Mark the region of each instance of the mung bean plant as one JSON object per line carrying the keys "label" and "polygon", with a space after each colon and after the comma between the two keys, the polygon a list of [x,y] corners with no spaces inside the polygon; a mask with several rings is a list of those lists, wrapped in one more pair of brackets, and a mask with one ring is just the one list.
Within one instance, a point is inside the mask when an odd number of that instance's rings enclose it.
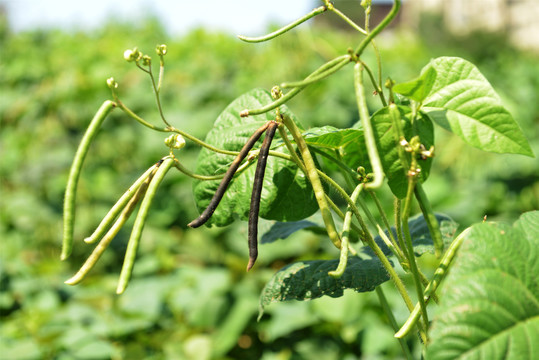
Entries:
{"label": "mung bean plant", "polygon": [[[159,186],[165,176],[188,176],[193,178],[193,196],[200,215],[189,226],[227,226],[237,219],[248,222],[247,244],[249,252],[247,271],[253,269],[259,251],[258,219],[274,220],[272,228],[264,235],[273,241],[305,228],[320,227],[340,253],[338,259],[294,262],[280,269],[266,285],[260,297],[260,317],[271,302],[314,299],[326,295],[339,298],[347,288],[359,292],[375,292],[406,358],[413,359],[407,338],[416,337],[423,345],[423,356],[433,359],[532,359],[539,351],[539,213],[525,213],[513,226],[483,221],[459,232],[455,223],[446,215],[435,213],[424,187],[437,151],[434,136],[434,125],[456,134],[469,145],[488,152],[534,155],[521,129],[487,80],[473,64],[459,57],[441,57],[433,59],[410,81],[397,83],[383,72],[382,56],[376,45],[376,38],[392,21],[400,10],[401,0],[394,0],[392,9],[379,24],[370,28],[371,1],[362,0],[366,23],[358,25],[328,1],[324,0],[321,6],[285,27],[261,37],[238,36],[240,40],[251,43],[270,41],[287,33],[311,18],[332,12],[357,32],[357,44],[338,56],[322,64],[303,79],[282,82],[270,89],[256,88],[239,96],[223,110],[204,140],[191,135],[188,128],[176,128],[173,121],[165,118],[161,99],[167,45],[157,45],[156,58],[135,49],[125,51],[124,58],[149,76],[161,122],[157,124],[143,119],[120,100],[117,83],[112,77],[106,81],[113,94],[96,113],[81,141],[72,165],[65,193],[62,259],[67,259],[72,251],[77,183],[89,148],[103,122],[112,111],[120,111],[150,130],[163,133],[167,150],[122,195],[84,242],[97,245],[79,271],[65,283],[74,285],[82,281],[132,214],[136,212],[116,293],[124,293],[130,281],[147,217]],[[306,129],[286,103],[312,84],[323,81],[345,67],[352,67],[358,122],[349,128],[336,128],[330,123],[322,127]],[[410,315],[404,323],[398,323],[380,285],[387,281],[393,283]],[[179,155],[188,140],[201,148],[195,169],[188,169]],[[425,276],[416,259],[428,251],[436,256],[438,264],[433,276]],[[393,213],[387,216],[380,196],[382,192],[391,193]],[[375,65],[365,62],[364,51],[369,48],[377,55]],[[372,93],[377,99],[379,109],[370,112],[366,100]],[[436,315],[432,320],[429,310],[433,303],[439,303]],[[409,274],[413,285],[407,288],[402,274]],[[366,205],[366,198],[375,203],[376,212]],[[413,217],[412,210],[417,204],[421,214]],[[443,279],[446,283],[442,293],[438,289]]]}

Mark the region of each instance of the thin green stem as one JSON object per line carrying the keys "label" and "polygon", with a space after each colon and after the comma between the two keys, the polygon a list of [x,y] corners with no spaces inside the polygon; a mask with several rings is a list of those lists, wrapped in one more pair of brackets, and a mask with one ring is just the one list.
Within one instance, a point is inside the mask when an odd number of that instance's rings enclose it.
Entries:
{"label": "thin green stem", "polygon": [[[156,102],[160,116],[162,120],[167,127],[167,128],[171,128],[171,126],[166,119],[164,115],[161,103],[160,96],[160,92],[159,87],[156,83],[151,68],[151,63],[149,66],[150,71],[148,72],[151,79],[152,87],[153,87],[156,100]],[[160,70],[160,76],[162,75]]]}
{"label": "thin green stem", "polygon": [[384,28],[388,26],[390,22],[394,19],[398,12],[401,4],[401,0],[395,0],[392,8],[386,17],[376,26],[374,30],[368,33],[368,34],[362,41],[358,46],[355,51],[356,56],[360,57],[364,50],[368,46],[372,39],[374,39]]}
{"label": "thin green stem", "polygon": [[[213,175],[203,175],[194,173],[181,164],[178,159],[175,159],[174,165],[179,171],[188,176],[195,179],[203,181],[221,180],[225,176],[226,172],[221,174]],[[237,168],[236,174],[240,173],[252,164],[252,162],[247,161]]]}
{"label": "thin green stem", "polygon": [[[387,317],[391,326],[396,333],[399,329],[399,328],[390,306],[381,287],[377,286],[375,290],[378,297],[383,310]],[[399,343],[405,355],[407,360],[413,360],[410,350],[405,340],[401,338],[398,338]]]}
{"label": "thin green stem", "polygon": [[67,259],[72,252],[75,216],[76,212],[75,206],[77,186],[83,164],[91,143],[96,136],[100,127],[107,116],[114,108],[116,105],[114,102],[107,100],[101,106],[91,121],[80,143],[75,155],[70,171],[65,192],[63,214],[63,240],[61,258],[63,260]]}
{"label": "thin green stem", "polygon": [[420,183],[417,183],[415,189],[414,188],[416,200],[418,201],[420,208],[422,212],[430,233],[433,239],[436,257],[441,257],[443,250],[443,241],[439,225],[431,205]]}
{"label": "thin green stem", "polygon": [[336,165],[344,171],[344,173],[350,176],[356,176],[357,174],[350,168],[340,159],[334,157],[324,151],[321,150],[314,146],[309,148],[315,153],[319,154],[324,157],[330,160],[332,164]]}
{"label": "thin green stem", "polygon": [[328,205],[326,200],[325,193],[318,174],[316,166],[308,147],[303,138],[301,132],[291,118],[286,115],[282,116],[283,123],[290,132],[294,139],[302,157],[304,165],[306,170],[306,174],[310,181],[324,221],[329,238],[336,247],[340,249],[341,245],[340,237],[337,231]]}
{"label": "thin green stem", "polygon": [[382,186],[384,175],[382,166],[377,147],[368,109],[366,99],[362,73],[363,68],[360,62],[357,62],[354,67],[354,81],[357,105],[358,105],[359,115],[364,133],[365,141],[370,162],[374,173],[372,182],[366,184],[366,189],[376,189]]}
{"label": "thin green stem", "polygon": [[405,201],[402,217],[403,217],[402,222],[403,229],[406,246],[407,256],[414,281],[419,303],[420,304],[424,327],[428,328],[428,316],[425,302],[423,296],[423,291],[415,258],[414,250],[410,233],[408,224],[408,220],[411,208],[412,201],[416,178],[415,176],[409,176],[407,195]]}
{"label": "thin green stem", "polygon": [[278,128],[280,135],[280,136],[289,152],[292,159],[301,170],[306,174],[307,172],[305,166],[301,160],[298,156],[287,134],[284,126],[279,126]]}
{"label": "thin green stem", "polygon": [[301,24],[306,21],[328,10],[326,6],[322,6],[312,10],[311,12],[305,15],[291,23],[269,34],[263,36],[257,37],[249,37],[241,35],[238,35],[238,38],[243,41],[251,43],[257,43],[267,41],[277,37],[285,33]]}
{"label": "thin green stem", "polygon": [[383,106],[387,106],[387,102],[384,95],[383,90],[380,84],[381,84],[381,79],[380,82],[377,82],[372,71],[368,66],[366,63],[362,62],[362,64],[367,72],[373,86],[376,91],[377,95],[379,96]]}
{"label": "thin green stem", "polygon": [[375,204],[379,214],[385,226],[390,240],[394,248],[399,249],[398,245],[396,241],[387,217],[378,198],[374,192],[372,191],[368,191],[368,193],[373,200]]}
{"label": "thin green stem", "polygon": [[363,239],[368,246],[372,249],[375,254],[380,260],[394,282],[398,290],[410,311],[413,311],[413,304],[404,285],[404,284],[387,258],[370,234],[366,225],[362,218],[356,205],[340,185],[336,183],[333,179],[322,172],[318,174],[327,182],[336,189],[339,194],[346,200],[356,218],[360,224],[364,235]]}
{"label": "thin green stem", "polygon": [[132,232],[128,244],[121,272],[117,289],[117,294],[122,294],[125,290],[131,277],[132,272],[141,236],[151,204],[156,194],[157,189],[159,185],[168,171],[174,163],[174,159],[171,157],[166,157],[160,165],[150,183],[147,190],[134,223]]}
{"label": "thin green stem", "polygon": [[[331,277],[338,278],[343,275],[347,265],[348,259],[349,242],[349,238],[353,212],[350,206],[348,206],[343,223],[343,227],[341,239],[341,247],[339,263],[337,269],[328,273]],[[359,184],[354,190],[350,198],[354,204],[356,202],[365,184]]]}
{"label": "thin green stem", "polygon": [[168,128],[165,128],[159,127],[149,123],[136,114],[124,104],[119,99],[116,95],[115,100],[119,108],[123,110],[126,114],[140,123],[145,126],[153,130],[159,131],[162,132],[168,132],[172,131]]}
{"label": "thin green stem", "polygon": [[[444,254],[436,270],[432,279],[425,289],[423,297],[425,302],[428,302],[433,296],[441,283],[447,274],[450,266],[455,256],[458,249],[470,231],[470,228],[466,228],[461,234],[459,234],[451,244],[448,249]],[[401,338],[405,336],[411,331],[418,320],[421,313],[421,306],[419,302],[415,305],[414,309],[405,323],[395,335],[396,338]]]}
{"label": "thin green stem", "polygon": [[137,191],[140,187],[150,176],[155,169],[157,165],[153,165],[141,176],[136,180],[133,184],[120,198],[113,206],[105,216],[92,234],[84,240],[86,243],[90,244],[95,242],[99,240],[105,233],[109,228],[116,218],[135,194],[137,194]]}
{"label": "thin green stem", "polygon": [[358,25],[352,20],[339,10],[333,6],[329,6],[331,7],[328,7],[328,10],[334,13],[356,30],[364,35],[367,35],[367,31]]}
{"label": "thin green stem", "polygon": [[98,245],[96,246],[91,254],[76,274],[65,282],[67,285],[75,285],[82,281],[89,272],[95,265],[116,235],[129,218],[140,199],[145,193],[153,175],[147,177],[130,200],[122,210],[120,214],[112,226],[102,238]]}

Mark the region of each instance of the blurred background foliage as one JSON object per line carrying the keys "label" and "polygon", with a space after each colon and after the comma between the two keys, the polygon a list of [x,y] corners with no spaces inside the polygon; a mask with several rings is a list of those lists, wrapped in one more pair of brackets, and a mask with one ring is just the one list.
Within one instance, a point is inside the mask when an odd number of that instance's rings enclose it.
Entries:
{"label": "blurred background foliage", "polygon": [[[326,238],[303,231],[286,240],[262,246],[258,265],[247,275],[244,270],[247,258],[246,225],[238,222],[227,228],[186,229],[186,224],[197,215],[191,192],[191,179],[173,171],[161,186],[145,228],[132,282],[124,296],[114,294],[130,227],[122,230],[89,276],[80,286],[70,287],[62,283],[78,269],[93,248],[82,242],[118,197],[146,169],[166,153],[162,133],[152,133],[116,110],[106,121],[86,160],[79,188],[74,254],[68,261],[59,262],[63,193],[70,164],[83,132],[100,104],[111,96],[105,80],[113,75],[119,83],[120,99],[148,121],[160,122],[147,76],[123,59],[123,50],[136,47],[152,56],[156,44],[168,44],[162,102],[167,119],[176,126],[202,139],[222,109],[236,97],[254,87],[269,88],[283,81],[301,79],[322,63],[356,45],[360,39],[355,34],[319,27],[304,27],[266,44],[245,44],[230,36],[198,29],[180,38],[170,38],[154,18],[136,25],[111,23],[89,33],[46,30],[11,33],[4,23],[0,31],[0,233],[1,243],[0,266],[0,353],[3,359],[330,359],[399,359],[400,350],[374,295],[346,292],[343,298],[274,304],[269,307],[260,322],[256,321],[260,290],[273,273],[285,264],[298,259],[337,258],[337,253]],[[442,130],[437,130],[437,154],[426,190],[436,211],[449,214],[464,227],[488,217],[492,220],[513,221],[522,212],[539,208],[539,176],[537,160],[514,155],[494,155],[476,151]],[[516,51],[500,36],[480,34],[454,39],[433,21],[424,23],[418,34],[396,28],[378,39],[384,63],[384,74],[399,82],[413,78],[431,58],[444,55],[459,56],[474,62],[495,87],[527,135],[535,154],[539,154],[539,72],[537,56]],[[350,66],[334,76],[306,89],[288,104],[306,127],[328,125],[347,127],[358,121]],[[390,284],[383,285],[401,324],[408,314]],[[193,169],[198,149],[190,143],[178,153],[184,163]],[[392,197],[382,194],[390,213]],[[372,51],[365,54],[368,63],[375,65]],[[421,261],[432,269],[433,260],[427,256]],[[369,105],[373,111],[380,106],[374,97]]]}

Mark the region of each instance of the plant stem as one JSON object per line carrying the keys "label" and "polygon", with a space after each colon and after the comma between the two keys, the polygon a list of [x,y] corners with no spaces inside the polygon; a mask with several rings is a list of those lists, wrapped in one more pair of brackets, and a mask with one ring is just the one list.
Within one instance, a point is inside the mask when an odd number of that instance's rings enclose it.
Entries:
{"label": "plant stem", "polygon": [[61,260],[67,259],[72,252],[75,216],[76,212],[75,205],[77,186],[83,163],[91,143],[96,136],[99,129],[107,115],[115,108],[116,104],[108,99],[101,106],[91,121],[80,143],[75,155],[70,171],[68,179],[64,198],[63,219],[63,240],[61,256]]}
{"label": "plant stem", "polygon": [[[375,290],[378,297],[383,310],[387,317],[391,326],[396,333],[399,329],[399,328],[390,306],[381,287],[382,286],[376,286]],[[404,339],[398,338],[401,347],[405,355],[407,360],[413,360],[410,350]]]}
{"label": "plant stem", "polygon": [[414,281],[419,303],[420,305],[423,318],[424,327],[428,328],[428,316],[424,299],[422,286],[419,275],[417,264],[415,260],[415,256],[411,237],[409,229],[408,222],[416,179],[416,176],[409,176],[407,194],[402,216],[402,224],[406,246],[407,256]]}
{"label": "plant stem", "polygon": [[336,14],[337,15],[352,27],[359,32],[365,35],[367,35],[367,31],[358,25],[352,20],[339,10],[332,5],[328,7],[328,10]]}
{"label": "plant stem", "polygon": [[435,250],[435,256],[439,258],[442,254],[444,245],[438,222],[427,197],[420,183],[418,183],[414,189],[415,195],[421,209],[431,235],[432,236]]}
{"label": "plant stem", "polygon": [[355,52],[356,56],[360,57],[363,52],[368,45],[384,28],[388,26],[390,22],[394,19],[398,12],[401,4],[401,0],[395,0],[392,8],[388,14],[379,24],[379,25],[365,37],[356,49]]}
{"label": "plant stem", "polygon": [[119,108],[123,110],[125,113],[143,125],[153,130],[159,131],[162,132],[169,132],[170,130],[169,128],[165,128],[159,127],[149,123],[136,114],[124,104],[115,95],[115,100]]}

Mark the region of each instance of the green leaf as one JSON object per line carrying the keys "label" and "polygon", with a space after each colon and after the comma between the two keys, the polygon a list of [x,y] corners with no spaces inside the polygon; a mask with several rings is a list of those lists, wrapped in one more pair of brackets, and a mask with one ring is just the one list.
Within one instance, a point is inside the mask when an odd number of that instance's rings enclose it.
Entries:
{"label": "green leaf", "polygon": [[[409,228],[415,255],[418,257],[426,253],[434,254],[435,252],[433,240],[429,231],[427,223],[421,214],[412,218],[408,222]],[[443,214],[435,214],[437,220],[441,231],[444,248],[447,248],[454,238],[459,225],[450,216]],[[391,251],[379,235],[377,235],[374,239],[385,255],[392,255]],[[368,247],[363,247],[361,251],[371,257],[375,256],[372,250]],[[395,237],[397,236],[395,227],[391,227],[391,231]],[[388,235],[387,231],[384,232]]]}
{"label": "green leaf", "polygon": [[437,124],[454,133],[471,145],[483,150],[498,153],[515,153],[534,157],[533,153],[522,131],[507,109],[502,104],[500,99],[487,80],[473,64],[463,59],[454,57],[441,57],[431,61],[422,72],[426,72],[429,67],[436,70],[436,79],[428,96],[424,101],[423,109]]}
{"label": "green leaf", "polygon": [[[360,166],[364,167],[368,173],[372,171],[366,148],[363,131],[361,128],[338,129],[330,126],[309,129],[304,135],[307,144],[324,150],[338,151],[343,162],[354,171]],[[374,114],[371,120],[385,175],[388,179],[388,184],[395,196],[403,199],[406,195],[408,181],[405,170],[402,165],[398,155],[397,140],[387,106]],[[427,149],[434,144],[434,132],[431,120],[419,112],[413,124],[411,109],[405,106],[398,106],[401,116],[402,125],[406,138],[411,139],[414,135],[419,135],[422,143]],[[421,167],[420,181],[424,182],[428,177],[432,160],[429,158],[425,160],[418,160]],[[409,160],[411,155],[407,154]]]}
{"label": "green leaf", "polygon": [[358,292],[374,291],[375,287],[390,279],[383,266],[378,259],[365,260],[354,257],[348,260],[348,264],[343,276],[337,279],[328,275],[328,271],[336,270],[339,260],[322,260],[298,262],[287,266],[278,271],[266,285],[263,290],[260,299],[260,314],[266,305],[277,301],[300,300],[309,300],[318,298],[325,295],[332,297],[339,297],[343,295],[344,289],[352,289]]}
{"label": "green leaf", "polygon": [[436,79],[436,70],[432,67],[425,67],[419,77],[415,79],[408,82],[404,83],[397,84],[392,88],[394,92],[398,93],[418,102],[422,102],[429,94],[431,90]]}
{"label": "green leaf", "polygon": [[294,222],[275,222],[268,231],[263,234],[261,238],[260,243],[270,243],[282,239],[286,238],[295,232],[305,229],[314,228],[319,229],[320,225],[310,221],[306,220],[302,220]]}
{"label": "green leaf", "polygon": [[[372,115],[373,130],[381,159],[384,172],[388,180],[388,184],[394,195],[401,199],[405,197],[407,192],[408,180],[406,173],[408,169],[405,170],[399,158],[398,150],[397,137],[394,130],[388,108],[386,107]],[[422,144],[428,149],[434,144],[434,130],[431,120],[420,112],[412,123],[412,112],[410,108],[405,106],[397,106],[401,115],[401,122],[405,137],[409,140],[414,136],[418,135]],[[432,161],[431,157],[424,160],[418,159],[421,170],[419,178],[419,182],[424,182],[428,177]],[[408,163],[410,163],[410,154],[407,153]],[[367,168],[370,172],[370,166]]]}
{"label": "green leaf", "polygon": [[[364,138],[363,130],[356,128],[339,129],[332,126],[323,126],[325,127],[312,128],[304,133],[305,142],[309,145],[325,151],[330,151],[329,155],[336,156],[330,153],[337,151],[345,165],[346,165],[355,172],[360,165],[370,170],[370,165],[365,143]],[[327,163],[326,165],[332,168],[336,169],[336,164]]]}
{"label": "green leaf", "polygon": [[431,343],[427,350],[430,359],[506,359],[510,360],[533,359],[539,354],[539,277],[539,211],[522,214],[513,227],[504,224],[486,223],[474,225],[458,252],[444,285],[442,300],[433,322],[431,333]]}
{"label": "green leaf", "polygon": [[[293,221],[300,220],[313,214],[318,208],[310,183],[294,163],[280,158],[270,156],[268,159],[260,205],[260,217],[267,219],[281,221]],[[240,111],[249,108],[258,108],[272,101],[271,95],[267,91],[259,89],[254,89],[236,99],[220,114],[206,138],[206,142],[218,148],[234,151],[239,151],[253,132],[266,122],[275,119],[275,111],[245,118],[239,116]],[[254,176],[255,166],[250,166],[240,174],[236,175],[229,186],[221,202],[208,223],[223,227],[229,224],[237,217],[247,221]],[[203,148],[197,160],[196,172],[205,175],[213,175],[225,172],[234,158],[233,156],[218,154]],[[195,181],[193,187],[196,202],[200,211],[204,210],[213,196],[220,182],[221,181]],[[295,117],[286,106],[281,106],[280,111],[287,114],[296,121]],[[282,142],[276,150],[287,152]],[[278,143],[279,134],[275,135],[274,144]],[[255,148],[261,145],[261,138]]]}

